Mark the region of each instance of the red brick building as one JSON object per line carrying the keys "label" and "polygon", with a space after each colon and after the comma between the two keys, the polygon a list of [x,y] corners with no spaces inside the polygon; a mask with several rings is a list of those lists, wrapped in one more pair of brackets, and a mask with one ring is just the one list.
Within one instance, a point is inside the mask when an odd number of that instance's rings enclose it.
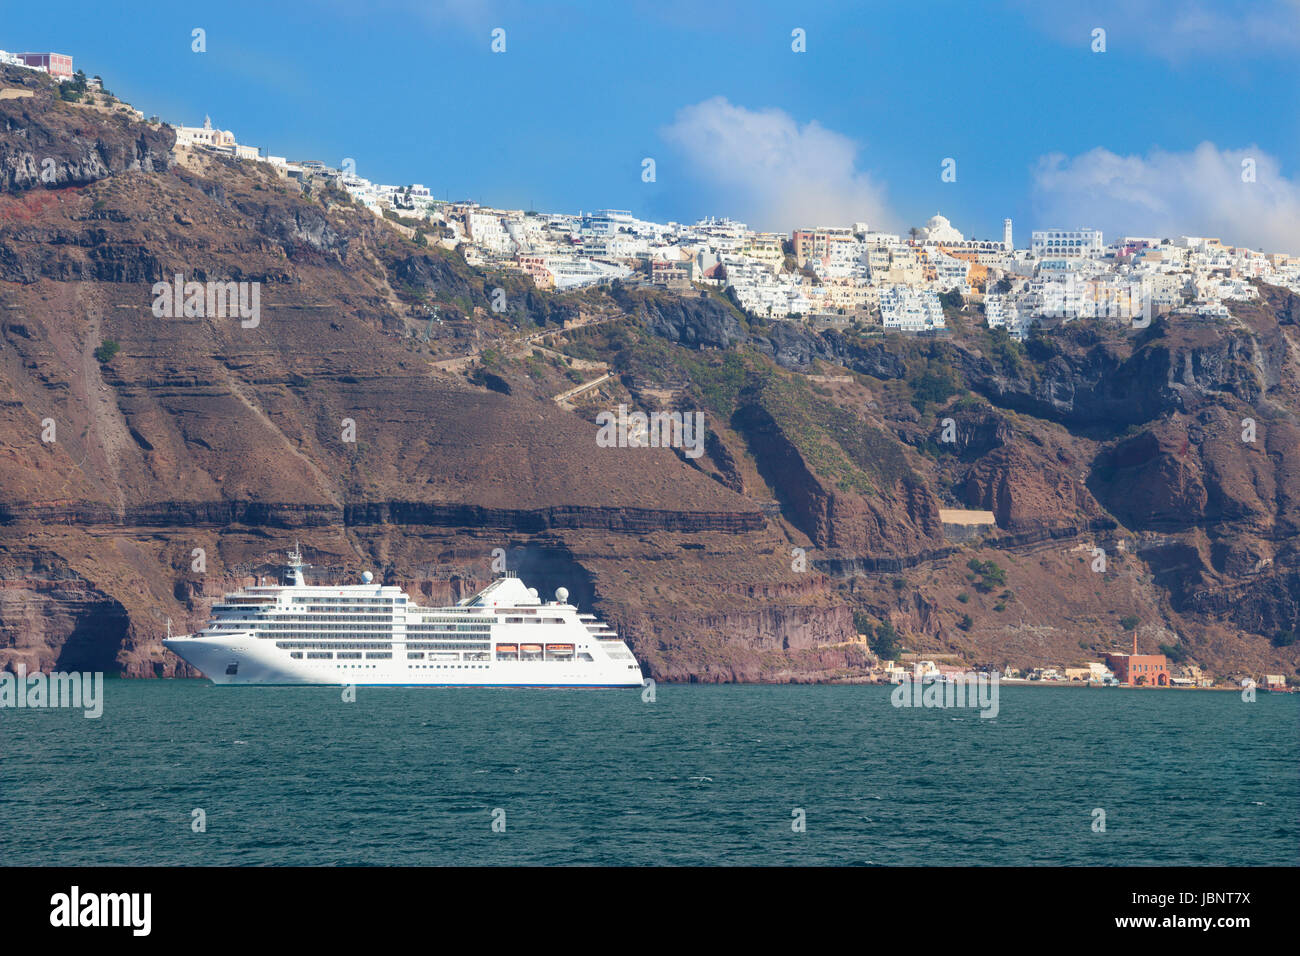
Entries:
{"label": "red brick building", "polygon": [[17,55],[29,67],[44,67],[51,76],[69,78],[73,77],[72,56],[54,53],[18,53]]}
{"label": "red brick building", "polygon": [[1171,685],[1167,659],[1164,654],[1148,655],[1138,655],[1137,650],[1137,637],[1135,633],[1133,641],[1133,654],[1109,653],[1105,655],[1106,663],[1120,683],[1135,686],[1154,686],[1167,687]]}

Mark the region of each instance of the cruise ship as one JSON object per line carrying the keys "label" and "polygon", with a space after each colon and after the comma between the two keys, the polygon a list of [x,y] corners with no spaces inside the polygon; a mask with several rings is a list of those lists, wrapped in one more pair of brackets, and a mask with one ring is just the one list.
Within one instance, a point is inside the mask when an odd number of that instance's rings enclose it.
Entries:
{"label": "cruise ship", "polygon": [[398,587],[376,585],[368,570],[355,585],[307,586],[302,555],[295,545],[280,585],[247,587],[227,595],[213,607],[211,620],[196,634],[164,639],[164,645],[217,684],[445,685],[544,687],[640,687],[643,682],[641,668],[626,645],[611,628],[568,603],[567,589],[557,588],[554,601],[546,602],[511,573],[499,578],[471,597],[451,607],[420,607]]}

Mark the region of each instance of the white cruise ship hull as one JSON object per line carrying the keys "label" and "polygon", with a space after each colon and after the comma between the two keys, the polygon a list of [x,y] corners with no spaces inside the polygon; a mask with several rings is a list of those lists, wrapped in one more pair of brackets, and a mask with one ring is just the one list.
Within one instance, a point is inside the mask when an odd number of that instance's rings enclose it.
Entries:
{"label": "white cruise ship hull", "polygon": [[361,585],[309,586],[303,581],[301,557],[294,551],[285,586],[254,586],[227,595],[214,606],[212,618],[200,633],[163,640],[164,646],[218,685],[285,685],[302,684],[337,685],[577,687],[640,687],[643,682],[641,668],[623,641],[607,626],[567,602],[567,591],[558,588],[555,601],[545,602],[513,576],[498,578],[472,598],[450,607],[420,607],[397,587],[372,584],[368,573]]}
{"label": "white cruise ship hull", "polygon": [[183,637],[164,640],[163,644],[214,683],[222,685],[299,685],[452,686],[586,687],[598,688],[639,687],[644,683],[640,666],[633,662],[543,661],[431,662],[399,659],[359,662],[356,666],[342,667],[335,661],[295,660],[254,637],[230,639]]}

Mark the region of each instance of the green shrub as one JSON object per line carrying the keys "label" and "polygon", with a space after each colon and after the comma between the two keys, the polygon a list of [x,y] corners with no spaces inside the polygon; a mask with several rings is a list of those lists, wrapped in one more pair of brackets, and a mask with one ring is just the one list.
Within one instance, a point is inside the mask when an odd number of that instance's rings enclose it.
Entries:
{"label": "green shrub", "polygon": [[1171,664],[1181,664],[1188,658],[1189,653],[1185,647],[1181,645],[1158,644],[1161,653],[1163,653]]}
{"label": "green shrub", "polygon": [[875,640],[869,643],[874,654],[882,660],[893,660],[897,658],[899,636],[890,621],[885,621],[876,628]]}
{"label": "green shrub", "polygon": [[864,612],[855,610],[853,613],[854,623],[856,633],[870,636],[873,632],[873,626],[871,622],[871,618]]}
{"label": "green shrub", "polygon": [[960,387],[953,372],[949,368],[941,366],[937,368],[928,368],[908,381],[913,393],[912,405],[920,411],[924,411],[928,404],[940,404],[959,391]]}
{"label": "green shrub", "polygon": [[981,593],[988,593],[996,587],[1003,587],[1006,583],[1006,571],[991,560],[984,562],[972,558],[968,563],[968,567],[982,578],[974,584]]}

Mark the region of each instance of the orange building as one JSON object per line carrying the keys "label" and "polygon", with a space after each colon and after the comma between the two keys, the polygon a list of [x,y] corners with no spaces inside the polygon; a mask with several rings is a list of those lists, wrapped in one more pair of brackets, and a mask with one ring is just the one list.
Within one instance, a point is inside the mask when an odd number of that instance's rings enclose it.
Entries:
{"label": "orange building", "polygon": [[1137,650],[1137,636],[1135,632],[1133,640],[1133,654],[1105,654],[1106,663],[1120,683],[1135,686],[1155,686],[1166,687],[1170,686],[1170,677],[1166,655],[1161,654],[1151,655],[1138,655]]}
{"label": "orange building", "polygon": [[536,287],[540,289],[553,289],[555,285],[554,273],[547,267],[545,258],[540,256],[520,254],[516,258],[519,267],[532,278]]}

